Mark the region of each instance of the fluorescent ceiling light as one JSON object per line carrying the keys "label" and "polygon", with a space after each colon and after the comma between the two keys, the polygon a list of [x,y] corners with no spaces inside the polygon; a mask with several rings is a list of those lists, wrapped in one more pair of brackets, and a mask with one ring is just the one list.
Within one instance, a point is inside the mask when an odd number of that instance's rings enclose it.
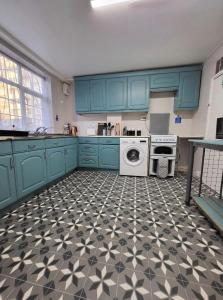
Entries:
{"label": "fluorescent ceiling light", "polygon": [[103,7],[101,6],[106,6],[114,4],[122,3],[126,2],[130,2],[132,0],[91,0],[91,6],[94,8]]}

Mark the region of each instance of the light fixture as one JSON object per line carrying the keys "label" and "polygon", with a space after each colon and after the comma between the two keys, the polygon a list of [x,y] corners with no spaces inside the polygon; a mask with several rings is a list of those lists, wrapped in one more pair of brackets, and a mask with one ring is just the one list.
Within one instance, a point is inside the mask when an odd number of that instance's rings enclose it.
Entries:
{"label": "light fixture", "polygon": [[91,0],[91,5],[93,8],[97,8],[110,5],[117,4],[127,2],[133,1],[131,0]]}

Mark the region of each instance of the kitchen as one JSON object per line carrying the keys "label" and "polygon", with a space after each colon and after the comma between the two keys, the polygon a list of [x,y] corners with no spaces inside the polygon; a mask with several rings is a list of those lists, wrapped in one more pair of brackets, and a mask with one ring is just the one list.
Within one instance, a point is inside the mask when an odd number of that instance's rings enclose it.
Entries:
{"label": "kitchen", "polygon": [[222,193],[223,185],[223,56],[223,3],[219,0],[210,1],[192,0],[185,2],[174,0],[76,0],[54,1],[48,0],[35,2],[25,0],[6,2],[1,1],[0,22],[0,265],[0,295],[1,299],[194,299],[221,299],[223,295],[222,241],[223,223]]}

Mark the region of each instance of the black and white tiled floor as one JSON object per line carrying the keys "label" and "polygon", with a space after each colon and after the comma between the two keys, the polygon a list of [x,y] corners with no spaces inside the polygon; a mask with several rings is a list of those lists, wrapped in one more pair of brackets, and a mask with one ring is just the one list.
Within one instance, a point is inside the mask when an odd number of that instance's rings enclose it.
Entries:
{"label": "black and white tiled floor", "polygon": [[26,300],[41,299],[100,299],[104,300],[109,299],[117,300],[122,299],[140,300],[171,299],[176,300],[189,299],[210,300],[223,299],[223,241],[195,206],[188,207],[184,205],[186,179],[181,174],[173,179],[163,180],[155,178],[143,178],[119,176],[115,171],[77,171],[68,177],[29,201],[6,213],[0,218],[0,299],[22,299]]}

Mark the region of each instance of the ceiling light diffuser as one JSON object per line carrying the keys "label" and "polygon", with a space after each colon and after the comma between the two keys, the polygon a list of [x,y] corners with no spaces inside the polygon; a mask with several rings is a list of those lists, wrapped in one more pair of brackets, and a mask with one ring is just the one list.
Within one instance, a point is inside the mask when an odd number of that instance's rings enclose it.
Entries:
{"label": "ceiling light diffuser", "polygon": [[91,0],[91,6],[94,8],[96,8],[110,5],[122,3],[126,2],[130,2],[132,0]]}

